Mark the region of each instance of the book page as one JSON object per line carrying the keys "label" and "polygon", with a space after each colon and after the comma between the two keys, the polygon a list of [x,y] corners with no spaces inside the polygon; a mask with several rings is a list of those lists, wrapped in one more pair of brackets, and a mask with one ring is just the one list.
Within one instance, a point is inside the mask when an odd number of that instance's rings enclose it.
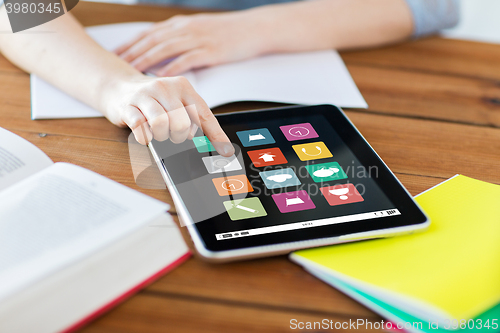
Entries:
{"label": "book page", "polygon": [[34,145],[11,132],[0,127],[0,192],[4,189],[37,172],[53,164],[53,163],[49,157]]}
{"label": "book page", "polygon": [[0,193],[0,276],[0,300],[46,276],[91,254],[139,228],[169,209],[169,205],[149,197],[83,168],[65,163],[57,163]]}

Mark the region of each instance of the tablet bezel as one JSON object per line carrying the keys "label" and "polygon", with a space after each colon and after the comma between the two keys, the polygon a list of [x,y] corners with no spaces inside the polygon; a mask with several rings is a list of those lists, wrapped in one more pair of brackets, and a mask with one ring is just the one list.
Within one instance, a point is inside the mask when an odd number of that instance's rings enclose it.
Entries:
{"label": "tablet bezel", "polygon": [[282,118],[314,113],[323,115],[353,153],[364,166],[377,166],[378,177],[374,178],[375,182],[400,211],[401,215],[386,217],[381,219],[358,221],[304,229],[219,241],[215,240],[215,232],[201,231],[193,222],[162,161],[158,156],[154,148],[154,144],[150,144],[150,148],[174,201],[179,216],[187,227],[197,250],[203,257],[217,261],[251,257],[289,252],[296,249],[332,244],[361,239],[392,236],[426,229],[430,223],[428,218],[411,196],[378,155],[346,116],[342,110],[332,105],[318,105],[316,106],[296,106],[250,111],[235,112],[217,115],[218,120],[222,127],[233,122],[244,123],[246,119],[254,121],[256,117],[261,116]]}

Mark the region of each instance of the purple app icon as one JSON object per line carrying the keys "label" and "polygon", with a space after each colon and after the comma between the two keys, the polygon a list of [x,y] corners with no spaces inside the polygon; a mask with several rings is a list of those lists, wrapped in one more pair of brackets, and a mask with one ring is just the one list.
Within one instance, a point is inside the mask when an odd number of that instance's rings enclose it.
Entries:
{"label": "purple app icon", "polygon": [[281,213],[287,213],[292,212],[312,209],[316,208],[308,193],[304,190],[297,191],[277,194],[271,195]]}
{"label": "purple app icon", "polygon": [[315,138],[319,137],[317,133],[314,129],[310,123],[302,123],[298,124],[283,126],[279,126],[288,141],[293,141],[305,139]]}

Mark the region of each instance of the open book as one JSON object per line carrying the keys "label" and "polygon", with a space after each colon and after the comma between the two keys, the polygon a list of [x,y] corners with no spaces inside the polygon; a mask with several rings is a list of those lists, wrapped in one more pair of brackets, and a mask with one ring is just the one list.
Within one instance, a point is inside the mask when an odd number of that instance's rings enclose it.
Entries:
{"label": "open book", "polygon": [[53,163],[43,152],[27,141],[0,127],[0,332],[55,332],[66,331],[79,327],[189,257],[189,252],[177,227],[167,212],[170,206],[81,167],[64,163]]}
{"label": "open book", "polygon": [[[304,267],[307,271],[355,299],[396,324],[390,328],[384,325],[383,329],[397,328],[416,333],[440,333],[458,329],[462,332],[500,331],[500,205],[500,186],[459,175],[417,196],[416,200],[433,221],[427,232],[393,238],[383,239],[298,251],[292,254],[291,259]],[[369,325],[356,328],[370,329]]]}
{"label": "open book", "polygon": [[[296,104],[333,104],[342,107],[351,107],[366,108],[367,105],[338,53],[332,50],[325,51],[270,55],[248,60],[188,72],[183,74],[211,108],[232,102],[243,101],[263,101]],[[102,114],[59,90],[35,75],[31,75],[31,93],[32,119],[98,117]],[[116,24],[91,27],[86,29],[89,35],[107,50],[113,50],[149,27],[153,23],[145,22]]]}

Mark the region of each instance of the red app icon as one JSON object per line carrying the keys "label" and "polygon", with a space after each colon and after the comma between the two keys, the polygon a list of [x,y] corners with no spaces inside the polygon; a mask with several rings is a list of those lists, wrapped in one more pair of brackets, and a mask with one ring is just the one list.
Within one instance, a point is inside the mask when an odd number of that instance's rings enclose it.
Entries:
{"label": "red app icon", "polygon": [[340,205],[351,203],[361,202],[365,200],[363,198],[361,195],[353,184],[345,184],[343,185],[329,186],[321,188],[320,189],[323,195],[331,206]]}
{"label": "red app icon", "polygon": [[255,167],[261,167],[288,163],[285,157],[279,148],[271,148],[267,149],[249,151],[248,154],[252,161]]}

